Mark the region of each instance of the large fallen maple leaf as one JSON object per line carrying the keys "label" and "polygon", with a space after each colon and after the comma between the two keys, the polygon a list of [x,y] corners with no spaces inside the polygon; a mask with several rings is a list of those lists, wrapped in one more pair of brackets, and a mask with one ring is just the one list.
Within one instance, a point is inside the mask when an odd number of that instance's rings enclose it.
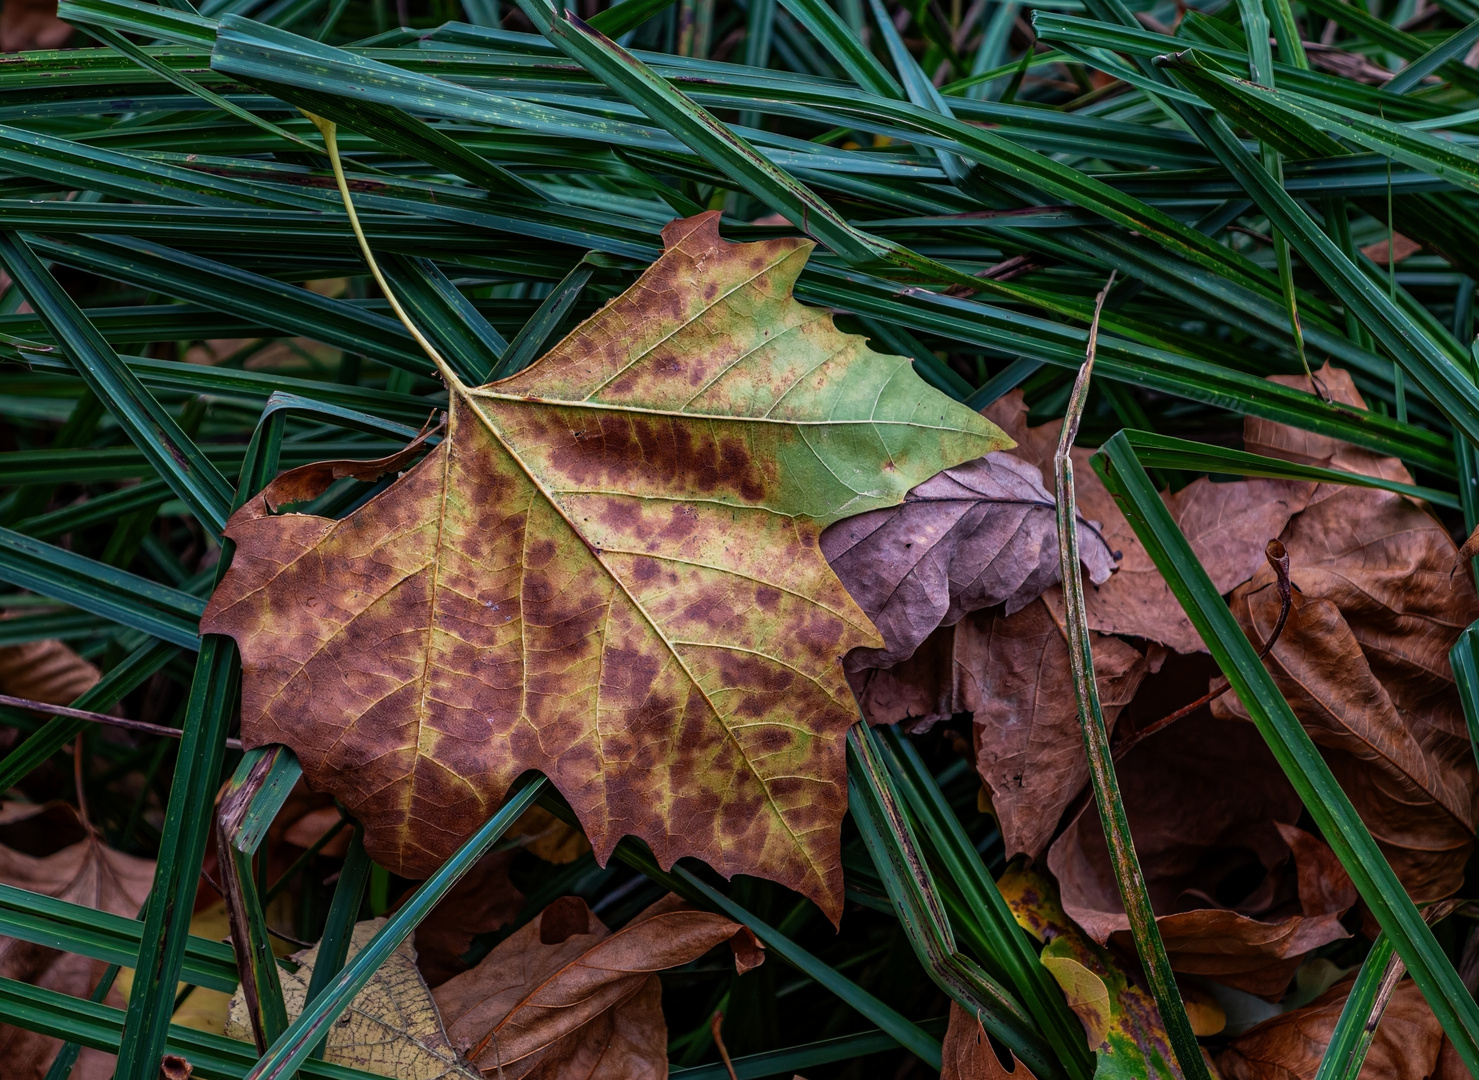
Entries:
{"label": "large fallen maple leaf", "polygon": [[694,855],[721,872],[767,876],[812,897],[835,921],[843,904],[838,832],[846,803],[844,735],[857,713],[839,662],[850,649],[882,642],[820,553],[819,531],[839,518],[898,503],[921,480],[1009,443],[992,424],[922,383],[904,358],[882,356],[834,328],[829,313],[794,302],[790,291],[812,245],[798,238],[729,245],[712,213],[668,225],[665,253],[642,277],[525,372],[476,390],[453,382],[446,438],[387,490],[341,521],[273,510],[322,486],[334,469],[296,470],[279,478],[228,523],[236,559],[202,619],[202,630],[236,638],[244,660],[243,739],[249,747],[280,741],[294,748],[312,785],[334,792],[366,826],[366,847],[381,863],[406,876],[426,875],[489,815],[524,770],[543,771],[569,800],[602,862],[625,833],[646,839],[663,865]]}

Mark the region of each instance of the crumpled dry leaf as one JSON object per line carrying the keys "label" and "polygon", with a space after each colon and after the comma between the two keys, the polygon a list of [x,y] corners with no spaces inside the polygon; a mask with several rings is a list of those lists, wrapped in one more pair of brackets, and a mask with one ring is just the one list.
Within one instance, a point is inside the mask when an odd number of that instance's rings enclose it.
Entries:
{"label": "crumpled dry leaf", "polygon": [[[450,1043],[431,993],[416,968],[415,950],[405,941],[380,967],[329,1031],[324,1060],[403,1080],[480,1080],[477,1072],[466,1067]],[[317,945],[292,955],[300,966],[296,972],[279,971],[289,1022],[302,1012],[318,951]],[[225,1035],[250,1042],[252,1034],[244,996],[239,991],[232,999]],[[347,954],[352,959],[386,921],[382,917],[356,924]]]}
{"label": "crumpled dry leaf", "polygon": [[667,226],[665,254],[633,284],[526,371],[483,388],[452,387],[446,438],[386,490],[341,520],[273,511],[316,489],[325,470],[289,471],[241,509],[227,526],[237,554],[201,621],[202,631],[235,637],[243,657],[243,742],[292,746],[312,786],[331,791],[364,823],[366,850],[402,876],[427,875],[486,819],[525,770],[541,770],[570,802],[602,863],[624,834],[645,839],[663,867],[690,855],[725,873],[766,876],[811,897],[835,921],[844,902],[839,837],[846,801],[844,738],[857,713],[839,661],[850,649],[883,643],[822,556],[817,539],[831,521],[902,501],[908,490],[942,469],[1002,448],[1006,441],[990,423],[919,381],[905,358],[872,354],[861,337],[839,333],[826,310],[799,305],[790,292],[813,244],[796,238],[735,245],[721,240],[716,211]]}
{"label": "crumpled dry leaf", "polygon": [[939,1080],[1035,1080],[1034,1074],[1013,1057],[1012,1062],[1013,1068],[1009,1070],[1001,1063],[979,1019],[966,1012],[959,1004],[951,1001],[948,1024],[942,1048],[943,1066]]}
{"label": "crumpled dry leaf", "polygon": [[[1204,478],[1162,498],[1219,592],[1226,593],[1247,580],[1265,563],[1264,547],[1303,506],[1314,486],[1306,483],[1258,479],[1216,483]],[[1091,449],[1073,449],[1079,515],[1102,522],[1102,534],[1111,549],[1120,554],[1119,569],[1103,584],[1085,591],[1088,626],[1095,631],[1145,638],[1184,653],[1206,651],[1203,643],[1136,536],[1088,461]],[[1049,471],[1060,427],[1057,421],[1030,429],[1026,425],[1026,407],[1019,392],[1013,392],[986,409],[985,414],[1018,442],[1017,455]],[[1059,594],[1050,591],[1046,598],[1061,609]]]}
{"label": "crumpled dry leaf", "polygon": [[[1315,1080],[1320,1061],[1354,981],[1351,975],[1307,1006],[1270,1019],[1235,1039],[1219,1057],[1218,1066],[1226,1080]],[[1361,1074],[1362,1080],[1468,1080],[1468,1072],[1450,1049],[1439,1024],[1414,983],[1406,978],[1395,988],[1372,1041]]]}
{"label": "crumpled dry leaf", "polygon": [[[1052,881],[1040,872],[1013,864],[998,881],[997,886],[1019,925],[1045,944],[1044,953],[1057,963],[1044,964],[1063,988],[1084,1026],[1089,1043],[1098,1060],[1095,1077],[1155,1080],[1181,1080],[1183,1074],[1175,1062],[1167,1034],[1153,998],[1129,980],[1108,951],[1092,942],[1066,916]],[[1084,992],[1096,979],[1105,989],[1103,995]],[[1106,1022],[1101,1010],[1106,999],[1110,1011]]]}
{"label": "crumpled dry leaf", "polygon": [[[821,535],[822,550],[844,585],[877,627],[886,645],[881,649],[855,649],[844,661],[849,672],[890,666],[908,658],[936,627],[954,625],[968,612],[1004,604],[1008,615],[1034,600],[1059,577],[1055,500],[1043,485],[1041,470],[1005,452],[996,453],[941,472],[908,492],[901,506],[872,511],[833,524]],[[1081,560],[1093,583],[1105,582],[1114,568],[1113,556],[1091,522],[1081,523]]]}
{"label": "crumpled dry leaf", "polygon": [[5,0],[0,6],[0,52],[12,52],[58,48],[64,45],[72,34],[72,28],[57,17],[57,0]]}
{"label": "crumpled dry leaf", "polygon": [[44,639],[0,648],[0,693],[56,705],[69,705],[100,679],[100,670],[60,640]]}
{"label": "crumpled dry leaf", "polygon": [[[91,834],[81,841],[46,856],[30,856],[0,845],[0,882],[109,913],[134,918],[147,896],[154,877],[154,862],[111,850]],[[104,972],[106,963],[11,938],[0,937],[0,976],[81,998],[89,996]],[[60,1040],[8,1025],[0,1025],[0,1060],[5,1061],[4,1075],[15,1080],[41,1080],[62,1044]],[[72,1074],[74,1080],[107,1080],[114,1070],[114,1055],[84,1047]],[[115,989],[106,1003],[120,1008],[124,1001]]]}
{"label": "crumpled dry leaf", "polygon": [[[1145,739],[1117,763],[1120,788],[1152,905],[1174,971],[1199,975],[1272,1000],[1281,997],[1302,957],[1311,949],[1348,936],[1339,919],[1357,900],[1355,888],[1327,845],[1295,827],[1303,807],[1253,725],[1211,719],[1196,713]],[[1047,863],[1060,884],[1064,909],[1095,940],[1104,944],[1112,934],[1133,949],[1097,812],[1089,804],[1051,846]]]}
{"label": "crumpled dry leaf", "polygon": [[[1288,623],[1267,662],[1276,683],[1317,745],[1410,894],[1420,902],[1446,897],[1459,888],[1473,840],[1479,777],[1447,655],[1460,632],[1479,616],[1479,601],[1468,573],[1451,574],[1457,548],[1443,526],[1406,496],[1364,488],[1322,484],[1280,537],[1290,554],[1294,603]],[[1245,442],[1260,453],[1412,482],[1400,462],[1320,436],[1249,419]],[[1256,646],[1267,641],[1279,607],[1271,571],[1263,570],[1234,592],[1230,608]],[[1329,395],[1350,406],[1365,408],[1348,374],[1325,366],[1317,375]],[[1236,696],[1226,695],[1212,706],[1216,716],[1247,716]],[[1285,384],[1300,385],[1303,379],[1279,378]]]}
{"label": "crumpled dry leaf", "polygon": [[741,972],[758,962],[756,943],[747,930],[722,916],[693,910],[669,894],[612,934],[576,896],[561,899],[496,947],[478,966],[435,989],[434,996],[455,1046],[488,1075],[500,1069],[505,1080],[537,1077],[541,1080],[620,1080],[666,1076],[666,1027],[660,1005],[661,987],[656,972],[692,961],[717,946],[731,941]]}
{"label": "crumpled dry leaf", "polygon": [[[974,713],[973,738],[978,769],[1000,824],[1008,858],[1020,852],[1039,857],[1054,834],[1063,811],[1088,781],[1064,627],[1044,601],[1036,600],[1010,616],[997,609],[972,612],[954,626],[935,632],[911,659],[890,669],[867,672],[853,679],[865,714],[872,723],[906,722],[916,730],[959,712]],[[1120,638],[1092,633],[1097,681],[1106,722],[1112,727],[1122,708],[1131,700],[1150,666],[1148,658]]]}

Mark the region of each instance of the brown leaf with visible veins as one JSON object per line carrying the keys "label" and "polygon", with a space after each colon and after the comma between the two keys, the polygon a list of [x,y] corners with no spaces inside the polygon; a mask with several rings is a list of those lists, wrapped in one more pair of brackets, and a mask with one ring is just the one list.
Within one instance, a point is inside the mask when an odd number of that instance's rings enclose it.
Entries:
{"label": "brown leaf with visible veins", "polygon": [[[833,569],[884,637],[884,649],[855,649],[845,660],[848,671],[888,667],[908,658],[936,627],[954,625],[968,612],[1004,604],[1008,616],[1032,601],[1059,578],[1055,501],[1044,487],[1040,470],[1006,452],[997,452],[975,461],[945,470],[909,491],[902,505],[855,516],[832,525],[822,535],[822,549]],[[1081,523],[1081,560],[1093,583],[1106,581],[1114,568],[1113,556],[1091,522]]]}
{"label": "brown leaf with visible veins", "polygon": [[415,467],[341,521],[274,510],[325,481],[325,470],[285,473],[229,521],[236,557],[203,616],[202,631],[235,637],[243,661],[243,742],[292,746],[313,786],[332,791],[364,825],[366,850],[399,875],[426,876],[488,817],[523,772],[537,768],[567,797],[602,863],[625,834],[646,840],[662,867],[692,855],[724,874],[765,875],[812,898],[835,921],[844,901],[838,836],[846,804],[844,737],[857,712],[839,661],[849,650],[883,643],[820,553],[819,533],[834,520],[896,503],[928,476],[1006,445],[992,424],[918,380],[906,358],[880,356],[790,295],[812,243],[794,238],[732,245],[719,237],[717,212],[668,225],[665,254],[630,287],[524,372],[477,389],[452,380],[446,436]]}
{"label": "brown leaf with visible veins", "polygon": [[[1321,485],[1281,537],[1290,555],[1294,602],[1289,622],[1267,661],[1276,683],[1317,745],[1410,894],[1420,902],[1450,896],[1460,885],[1472,845],[1479,777],[1447,655],[1459,633],[1479,616],[1479,601],[1468,573],[1451,575],[1457,549],[1444,527],[1411,500],[1395,493],[1337,485]],[[1399,462],[1317,436],[1250,419],[1246,442],[1266,454],[1412,481]],[[1251,640],[1260,647],[1268,638],[1279,607],[1271,571],[1264,570],[1234,592],[1230,607]],[[1317,376],[1336,401],[1365,408],[1347,374],[1325,367]],[[1245,717],[1240,701],[1228,694],[1212,706],[1218,715]]]}
{"label": "brown leaf with visible veins", "polygon": [[742,926],[717,915],[694,910],[669,894],[613,934],[575,897],[562,898],[497,946],[478,966],[438,987],[433,993],[452,1042],[487,1074],[501,1069],[505,1080],[574,1078],[606,1080],[666,1075],[666,1026],[660,1006],[660,983],[655,973],[692,961],[720,944],[733,943],[740,971],[752,960],[752,940]]}
{"label": "brown leaf with visible veins", "polygon": [[[1204,478],[1162,498],[1219,592],[1227,593],[1265,565],[1264,547],[1303,506],[1314,486],[1306,483],[1258,479],[1216,483]],[[1142,637],[1184,653],[1206,651],[1202,641],[1137,537],[1088,462],[1092,450],[1074,448],[1075,482],[1081,517],[1102,522],[1102,534],[1111,549],[1120,554],[1119,569],[1104,583],[1085,592],[1089,628],[1100,632]],[[1020,391],[994,402],[984,413],[1019,443],[1017,454],[1049,471],[1060,425],[1055,422],[1028,429]]]}
{"label": "brown leaf with visible veins", "polygon": [[[1326,844],[1294,827],[1303,806],[1253,725],[1211,719],[1202,711],[1146,738],[1117,763],[1120,786],[1151,902],[1173,968],[1273,999],[1280,997],[1303,956],[1312,949],[1348,936],[1339,919],[1358,899],[1353,885]],[[1097,814],[1090,804],[1052,845],[1047,862],[1060,884],[1065,911],[1096,940],[1103,943],[1113,934],[1129,943],[1128,928]]]}
{"label": "brown leaf with visible veins", "polygon": [[44,639],[0,648],[0,693],[58,705],[69,705],[100,679],[100,670],[60,640]]}
{"label": "brown leaf with visible veins", "polygon": [[[154,862],[111,850],[90,834],[85,839],[46,856],[30,856],[0,845],[0,882],[68,902],[130,918],[136,916],[153,883]],[[12,938],[0,937],[0,976],[85,999],[96,986],[107,965],[100,961]],[[0,1060],[5,1061],[4,1075],[10,1080],[42,1080],[62,1043],[57,1039],[9,1025],[0,1025]],[[71,1076],[76,1080],[105,1080],[112,1075],[115,1060],[113,1055],[85,1047]],[[124,1002],[115,989],[106,1003],[118,1007]]]}
{"label": "brown leaf with visible veins", "polygon": [[[1225,1080],[1313,1080],[1355,978],[1351,975],[1308,1005],[1265,1021],[1234,1040],[1217,1061]],[[1446,1041],[1440,1025],[1414,983],[1406,978],[1395,989],[1378,1026],[1360,1074],[1362,1080],[1459,1080],[1468,1074],[1461,1064],[1442,1062]]]}
{"label": "brown leaf with visible veins", "polygon": [[1008,1070],[999,1060],[980,1020],[952,1001],[950,1006],[948,1025],[942,1048],[943,1066],[939,1080],[1035,1080],[1034,1074],[1012,1056],[1013,1069]]}

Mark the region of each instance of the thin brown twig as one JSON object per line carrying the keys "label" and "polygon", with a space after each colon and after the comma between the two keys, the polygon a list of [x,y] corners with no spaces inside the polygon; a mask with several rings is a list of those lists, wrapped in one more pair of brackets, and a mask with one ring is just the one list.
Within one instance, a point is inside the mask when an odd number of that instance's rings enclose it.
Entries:
{"label": "thin brown twig", "polygon": [[[1281,606],[1279,616],[1267,642],[1258,654],[1260,661],[1266,659],[1277,642],[1285,626],[1292,607],[1292,587],[1289,576],[1289,557],[1285,546],[1276,539],[1270,539],[1265,548],[1266,558],[1276,574]],[[1116,745],[1113,751],[1115,760],[1119,760],[1132,748],[1144,739],[1195,712],[1223,695],[1231,687],[1228,679],[1220,678],[1206,694],[1127,736]]]}
{"label": "thin brown twig", "polygon": [[710,1027],[712,1036],[721,1058],[731,1080],[738,1080],[730,1057],[722,1037],[721,1030],[723,1018],[723,1012],[717,1009],[711,1019]]}
{"label": "thin brown twig", "polygon": [[[66,718],[79,719],[147,734],[179,739],[184,735],[182,730],[164,725],[118,717],[103,713],[50,704],[32,699],[0,694],[0,705]],[[227,738],[226,748],[239,750],[243,748],[239,739]]]}

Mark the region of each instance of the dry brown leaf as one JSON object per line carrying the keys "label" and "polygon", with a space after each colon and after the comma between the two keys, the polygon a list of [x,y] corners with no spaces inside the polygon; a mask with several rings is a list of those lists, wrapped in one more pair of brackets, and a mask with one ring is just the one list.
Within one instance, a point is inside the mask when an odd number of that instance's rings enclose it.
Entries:
{"label": "dry brown leaf", "polygon": [[666,1029],[656,972],[689,962],[727,941],[735,944],[738,969],[753,961],[753,940],[742,927],[720,916],[687,908],[673,895],[656,902],[616,933],[609,932],[577,896],[557,901],[495,948],[477,967],[436,988],[435,998],[454,1044],[487,1074],[501,1069],[506,1080],[535,1076],[547,1080],[575,1077],[605,1080],[666,1075]]}
{"label": "dry brown leaf", "polygon": [[[1173,968],[1274,999],[1280,996],[1307,951],[1348,935],[1339,919],[1358,899],[1352,883],[1324,843],[1294,827],[1303,807],[1253,725],[1210,719],[1203,711],[1146,738],[1117,763],[1120,786],[1150,898]],[[1095,941],[1129,940],[1126,918],[1096,812],[1088,805],[1053,844],[1047,862],[1061,886],[1064,909]]]}
{"label": "dry brown leaf", "polygon": [[[477,1073],[464,1064],[450,1043],[432,996],[417,969],[414,950],[408,940],[386,959],[330,1030],[325,1055],[327,1061],[402,1080],[479,1080]],[[292,955],[299,965],[296,972],[280,971],[284,999],[290,1023],[302,1012],[318,951],[317,945]],[[232,998],[226,1032],[229,1037],[251,1042],[252,1034],[244,997],[240,992]],[[348,959],[357,954],[386,921],[382,918],[356,924],[348,951]]]}
{"label": "dry brown leaf", "polygon": [[320,489],[332,473],[316,467],[286,472],[230,520],[236,555],[201,621],[202,631],[235,637],[243,660],[242,741],[291,745],[314,788],[332,791],[364,825],[366,851],[403,876],[426,876],[491,814],[519,775],[537,768],[567,797],[602,863],[625,834],[646,840],[662,867],[692,855],[723,873],[769,877],[810,897],[835,921],[843,908],[839,831],[846,807],[845,736],[857,713],[839,661],[850,649],[883,643],[819,552],[820,531],[834,520],[896,503],[928,476],[1006,445],[993,425],[919,381],[906,358],[881,356],[790,294],[813,243],[792,238],[737,245],[722,240],[714,211],[667,226],[665,254],[631,286],[524,372],[480,388],[452,385],[446,437],[384,491],[340,520],[276,510]]}
{"label": "dry brown leaf", "polygon": [[470,950],[477,935],[495,930],[517,916],[525,898],[509,878],[509,866],[518,852],[509,849],[489,852],[462,877],[418,926],[414,937],[419,969],[429,985],[434,987],[469,969],[460,958]]}
{"label": "dry brown leaf", "polygon": [[56,705],[69,705],[101,678],[99,669],[56,638],[0,647],[0,693]]}
{"label": "dry brown leaf", "polygon": [[[144,902],[153,883],[154,862],[111,850],[90,834],[85,839],[46,856],[31,856],[0,846],[0,883],[133,919]],[[81,998],[91,995],[106,966],[103,962],[11,938],[0,937],[0,976]],[[60,1040],[8,1025],[0,1025],[0,1054],[7,1080],[41,1080],[62,1044]],[[72,1074],[74,1080],[106,1080],[112,1075],[115,1056],[85,1047]],[[120,1008],[124,1000],[115,988],[106,1003]]]}
{"label": "dry brown leaf", "polygon": [[1361,247],[1361,252],[1380,266],[1387,266],[1393,260],[1388,247],[1395,253],[1395,262],[1400,263],[1423,249],[1421,244],[1399,233],[1395,233],[1390,242],[1386,239]]}
{"label": "dry brown leaf", "polygon": [[[975,713],[974,742],[978,769],[1001,827],[1008,854],[1040,855],[1055,832],[1060,816],[1089,778],[1071,685],[1064,628],[1044,601],[1036,601],[1010,616],[995,610],[974,612],[955,626],[936,631],[911,659],[890,669],[869,671],[852,677],[866,716],[873,723],[907,722],[915,731],[957,713]],[[1148,671],[1147,657],[1119,638],[1093,634],[1097,678],[1106,721],[1112,726]]]}
{"label": "dry brown leaf", "polygon": [[952,1001],[950,1006],[948,1025],[942,1049],[943,1065],[939,1080],[1035,1080],[1034,1074],[1013,1057],[1011,1069],[1007,1069],[998,1058],[980,1020]]}
{"label": "dry brown leaf", "polygon": [[[1215,483],[1203,478],[1163,498],[1219,592],[1226,593],[1250,578],[1265,562],[1265,542],[1279,535],[1292,514],[1300,511],[1314,485],[1261,479]],[[1145,638],[1184,653],[1205,651],[1204,645],[1121,512],[1087,461],[1093,451],[1076,447],[1073,452],[1080,516],[1101,522],[1105,541],[1120,557],[1118,570],[1103,584],[1085,591],[1089,627],[1095,631]],[[1019,443],[1017,454],[1049,470],[1060,425],[1055,422],[1028,429],[1020,391],[994,402],[984,413]],[[1047,593],[1050,603],[1058,594]]]}
{"label": "dry brown leaf", "polygon": [[0,52],[12,52],[58,48],[64,45],[71,36],[72,28],[57,17],[57,0],[5,0],[0,6]]}
{"label": "dry brown leaf", "polygon": [[[1472,845],[1479,777],[1447,655],[1459,633],[1479,616],[1479,599],[1468,574],[1450,574],[1457,551],[1445,528],[1411,500],[1391,492],[1322,484],[1280,537],[1290,554],[1294,604],[1288,624],[1267,661],[1275,682],[1317,744],[1409,892],[1421,902],[1449,896],[1459,887]],[[1265,454],[1411,481],[1401,463],[1321,437],[1250,419],[1246,442]],[[1230,607],[1255,645],[1267,641],[1278,609],[1271,571],[1263,570],[1234,592]],[[1365,408],[1347,373],[1326,367],[1317,374],[1327,394],[1346,404]],[[1212,706],[1218,716],[1246,716],[1235,696],[1227,695]]]}
{"label": "dry brown leaf", "polygon": [[[1353,975],[1331,988],[1309,1005],[1270,1019],[1235,1039],[1219,1057],[1218,1064],[1225,1080],[1315,1080],[1319,1064],[1354,980]],[[1437,1069],[1446,1042],[1440,1025],[1411,979],[1404,979],[1393,993],[1371,1043],[1361,1075],[1362,1080],[1455,1080],[1468,1074],[1461,1064],[1447,1076]]]}
{"label": "dry brown leaf", "polygon": [[[874,724],[908,720],[918,728],[960,712],[972,712],[976,764],[1001,827],[1008,857],[1020,852],[1039,857],[1055,833],[1061,814],[1087,782],[1088,773],[1069,670],[1069,656],[1064,629],[1040,599],[1009,616],[996,609],[971,613],[954,627],[937,631],[911,660],[887,670],[869,672],[854,680],[866,715]],[[1111,727],[1149,669],[1145,655],[1119,638],[1094,634],[1096,676],[1106,721]]]}
{"label": "dry brown leaf", "polygon": [[[892,666],[909,657],[936,627],[953,625],[969,612],[1004,604],[1009,615],[1032,601],[1060,577],[1054,499],[1044,487],[1040,470],[1006,452],[997,453],[945,470],[909,491],[902,505],[861,514],[830,526],[822,535],[822,550],[841,580],[884,637],[884,649],[855,649],[845,660],[849,671]],[[1105,582],[1114,568],[1113,556],[1091,522],[1081,526],[1081,560],[1093,583]]]}

